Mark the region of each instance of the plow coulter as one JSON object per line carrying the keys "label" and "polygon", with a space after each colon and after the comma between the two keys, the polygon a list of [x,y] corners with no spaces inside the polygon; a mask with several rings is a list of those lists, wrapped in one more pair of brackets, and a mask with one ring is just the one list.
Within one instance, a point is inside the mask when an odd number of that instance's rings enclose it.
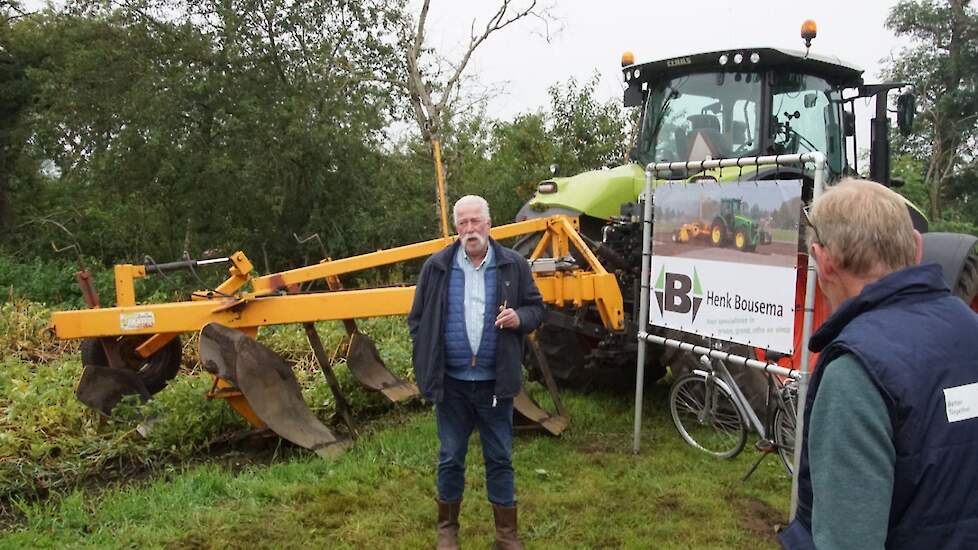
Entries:
{"label": "plow coulter", "polygon": [[[335,400],[337,413],[352,437],[356,432],[354,421],[314,323],[332,320],[343,321],[347,334],[345,361],[356,381],[396,403],[418,396],[418,387],[387,369],[374,342],[357,327],[356,319],[407,314],[413,300],[414,286],[343,289],[339,275],[427,256],[453,243],[455,238],[443,238],[337,260],[326,259],[316,265],[255,277],[252,264],[241,251],[223,259],[140,265],[124,264],[115,266],[116,307],[102,308],[86,271],[77,274],[89,310],[57,311],[51,316],[56,335],[63,339],[83,339],[82,356],[84,369],[75,394],[84,403],[105,416],[127,394],[146,402],[177,374],[181,358],[180,334],[199,331],[199,358],[204,369],[214,380],[206,398],[223,399],[254,427],[268,429],[291,442],[327,457],[342,451],[351,441],[334,433],[315,416],[303,400],[301,390],[288,362],[255,339],[261,326],[301,323]],[[593,303],[607,329],[623,331],[622,297],[614,275],[605,270],[577,232],[577,218],[554,216],[492,228],[493,238],[504,239],[531,233],[543,233],[528,261],[543,260],[532,272],[545,300],[559,307],[585,307]],[[228,278],[214,289],[193,292],[189,300],[158,304],[137,304],[134,280],[156,273],[220,262],[230,263]],[[569,424],[551,375],[544,378],[557,412],[544,411],[524,390],[515,401],[517,427],[540,428],[558,436]],[[578,265],[549,268],[548,258],[568,257],[572,249],[583,261]],[[319,280],[327,282],[327,291],[304,291],[302,285]],[[534,340],[529,348],[539,353]]]}

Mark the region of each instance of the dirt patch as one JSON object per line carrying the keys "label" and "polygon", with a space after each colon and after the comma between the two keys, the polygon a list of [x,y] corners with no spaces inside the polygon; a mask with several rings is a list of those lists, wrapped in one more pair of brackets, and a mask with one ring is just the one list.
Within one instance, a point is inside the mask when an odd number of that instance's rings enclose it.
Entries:
{"label": "dirt patch", "polygon": [[765,502],[751,497],[728,496],[726,500],[732,505],[739,515],[740,525],[751,534],[761,539],[777,543],[776,535],[778,530],[787,523],[782,513]]}
{"label": "dirt patch", "polygon": [[712,247],[709,243],[686,243],[682,244],[657,240],[654,245],[655,255],[681,257],[750,264],[789,267],[795,267],[797,252],[797,244],[792,243],[776,242],[766,245],[759,245],[755,252],[741,252],[731,247],[719,248]]}
{"label": "dirt patch", "polygon": [[579,435],[575,434],[573,438],[578,439],[574,444],[574,449],[578,452],[586,455],[607,453],[612,454],[622,454],[625,450],[630,449],[629,440],[628,442],[629,434],[613,432],[590,432]]}
{"label": "dirt patch", "polygon": [[683,506],[682,499],[673,494],[666,494],[655,497],[653,500],[656,509],[677,510]]}

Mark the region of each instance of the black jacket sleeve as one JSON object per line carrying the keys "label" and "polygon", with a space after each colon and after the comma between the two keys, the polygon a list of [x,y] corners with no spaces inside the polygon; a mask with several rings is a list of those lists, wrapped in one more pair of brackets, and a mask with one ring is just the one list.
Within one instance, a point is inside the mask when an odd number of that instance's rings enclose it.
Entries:
{"label": "black jacket sleeve", "polygon": [[546,314],[542,297],[531,274],[529,263],[523,257],[518,255],[519,283],[519,306],[516,310],[520,320],[520,332],[527,334],[535,330],[545,320]]}
{"label": "black jacket sleeve", "polygon": [[408,326],[413,345],[417,344],[416,339],[421,321],[424,308],[424,298],[427,285],[427,280],[431,272],[430,257],[423,265],[415,290],[412,305],[407,318]]}

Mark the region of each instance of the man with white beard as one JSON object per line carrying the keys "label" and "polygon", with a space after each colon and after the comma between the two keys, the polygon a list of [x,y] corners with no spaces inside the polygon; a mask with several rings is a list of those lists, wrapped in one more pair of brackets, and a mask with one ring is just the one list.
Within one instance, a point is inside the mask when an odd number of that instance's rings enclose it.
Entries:
{"label": "man with white beard", "polygon": [[543,321],[545,309],[525,258],[488,237],[491,223],[488,203],[480,196],[468,195],[455,202],[453,213],[458,241],[427,259],[420,274],[408,320],[413,346],[412,359],[416,380],[424,398],[435,403],[440,450],[437,475],[438,527],[437,549],[458,548],[459,513],[465,482],[465,461],[470,434],[478,426],[485,461],[487,495],[494,513],[497,549],[522,549],[517,529],[514,475],[511,459],[513,400],[520,390],[524,337]]}

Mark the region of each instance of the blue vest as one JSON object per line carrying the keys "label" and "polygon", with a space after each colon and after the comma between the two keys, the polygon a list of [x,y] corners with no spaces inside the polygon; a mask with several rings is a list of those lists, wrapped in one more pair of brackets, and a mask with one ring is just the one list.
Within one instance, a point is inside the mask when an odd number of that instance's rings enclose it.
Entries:
{"label": "blue vest", "polygon": [[[854,354],[884,398],[893,428],[896,463],[886,547],[919,549],[978,548],[978,418],[949,422],[943,390],[978,382],[978,316],[949,292],[936,264],[903,269],[865,287],[859,295],[845,302],[810,339],[810,350],[821,353],[809,387],[804,411],[806,429],[825,365],[844,353]],[[780,536],[786,548],[814,548],[811,535],[812,490],[808,456],[808,432],[804,431],[798,477],[798,507],[795,520]]]}
{"label": "blue vest", "polygon": [[446,374],[457,379],[492,380],[496,378],[495,366],[497,335],[497,330],[494,323],[498,313],[496,276],[498,270],[493,266],[487,266],[482,270],[485,278],[485,307],[483,329],[479,349],[474,353],[469,342],[466,327],[464,306],[465,286],[465,274],[453,259],[449,277],[447,307],[444,330]]}

